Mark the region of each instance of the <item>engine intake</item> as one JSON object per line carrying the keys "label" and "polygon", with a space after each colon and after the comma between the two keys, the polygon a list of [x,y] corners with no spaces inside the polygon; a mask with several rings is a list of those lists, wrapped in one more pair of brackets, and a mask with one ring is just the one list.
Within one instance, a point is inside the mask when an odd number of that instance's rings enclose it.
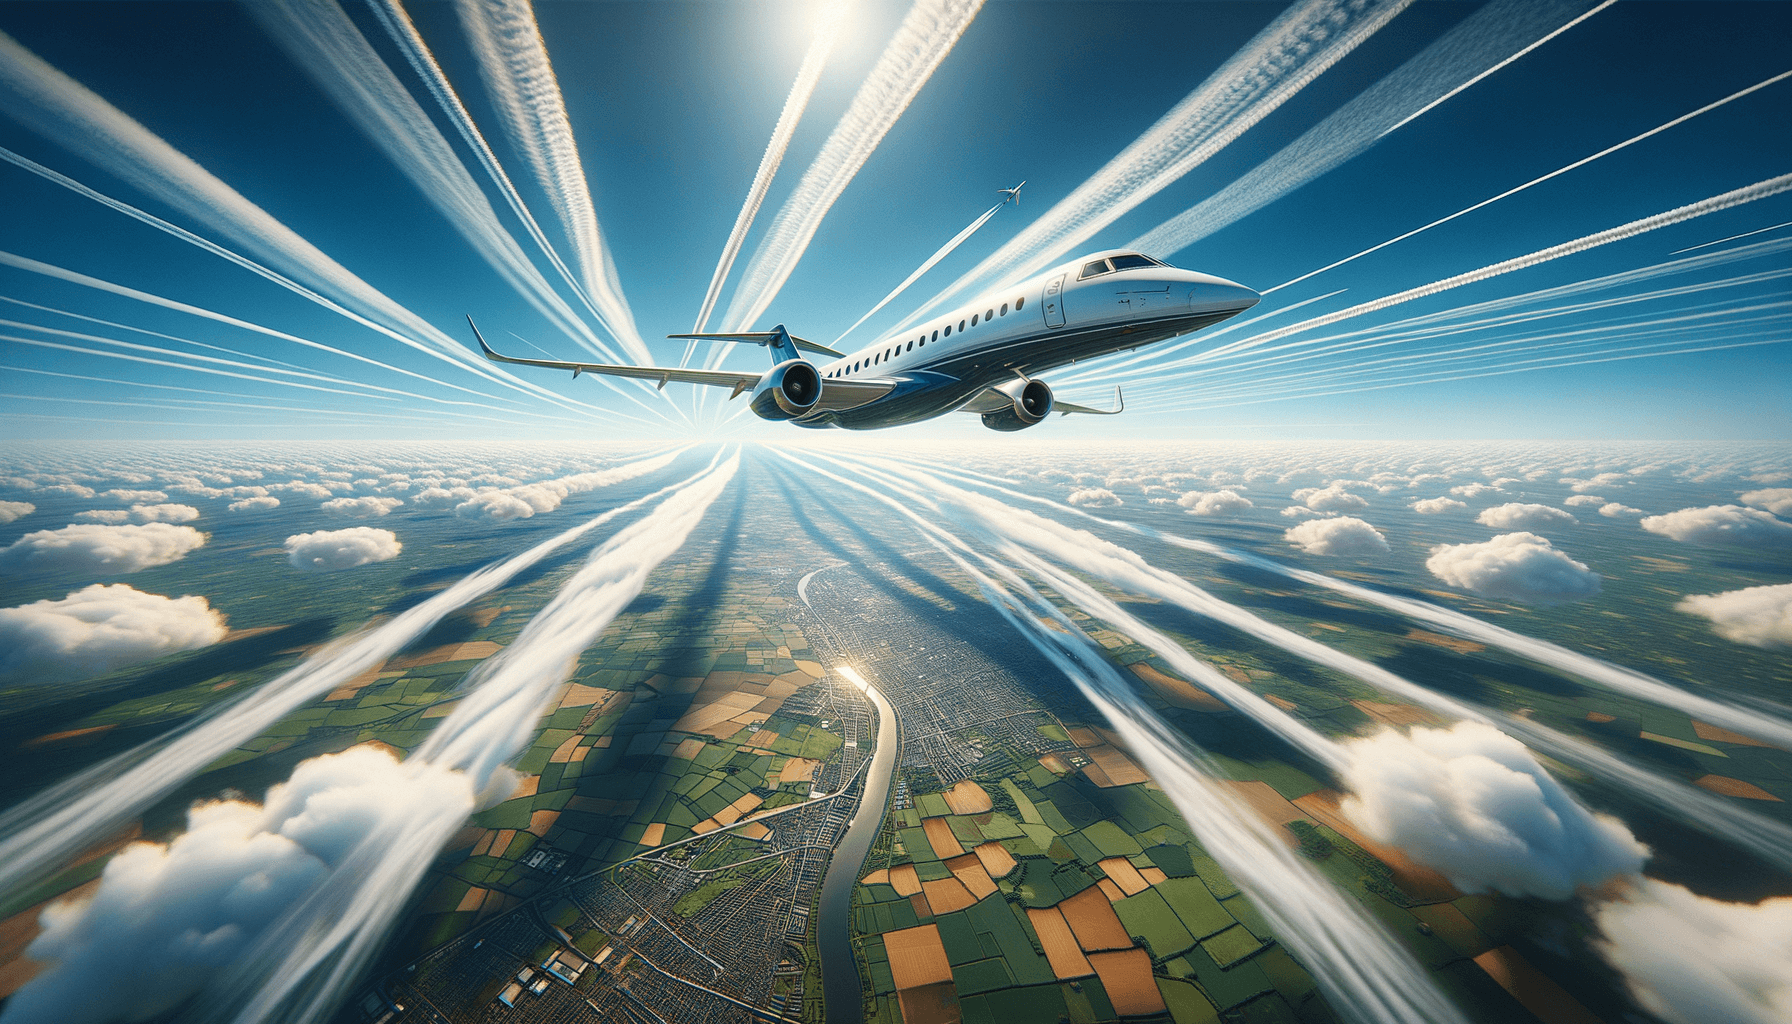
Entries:
{"label": "engine intake", "polygon": [[763,377],[753,391],[750,400],[750,407],[755,414],[764,419],[777,421],[794,419],[809,413],[819,400],[822,392],[822,379],[815,367],[805,360],[793,359],[777,365]]}
{"label": "engine intake", "polygon": [[1052,390],[1044,381],[1036,380],[1018,380],[995,388],[1010,398],[1010,407],[981,415],[982,422],[989,429],[1006,432],[1016,431],[1038,424],[1050,415],[1054,407]]}

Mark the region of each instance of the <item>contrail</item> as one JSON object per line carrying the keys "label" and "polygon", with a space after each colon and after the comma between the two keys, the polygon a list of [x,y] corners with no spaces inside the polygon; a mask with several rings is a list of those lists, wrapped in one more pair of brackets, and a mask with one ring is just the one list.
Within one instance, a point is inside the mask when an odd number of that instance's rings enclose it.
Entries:
{"label": "contrail", "polygon": [[[481,664],[465,680],[469,692],[408,760],[407,766],[466,773],[473,792],[484,792],[505,763],[529,747],[542,716],[581,653],[641,591],[651,570],[680,548],[737,471],[741,457],[738,448],[732,457],[675,486],[656,510],[606,541],[504,650]],[[376,950],[433,860],[473,806],[381,822],[353,848],[324,884],[267,930],[229,976],[213,987],[209,1000],[212,1019],[229,1019],[238,1024],[319,1021],[334,1012]]]}
{"label": "contrail", "polygon": [[1173,801],[1201,844],[1219,861],[1226,873],[1265,913],[1276,936],[1308,964],[1331,1005],[1350,1019],[1363,1022],[1460,1022],[1464,1019],[1405,950],[1374,920],[1289,850],[1256,815],[1212,782],[1205,755],[1140,701],[1076,625],[1012,572],[995,569],[1067,632],[1062,637],[1042,629],[1005,588],[971,564],[965,555],[989,562],[956,537],[887,494],[779,452],[788,461],[885,503],[914,523],[921,535],[975,581],[991,605],[1080,689],[1116,729]]}
{"label": "contrail", "polygon": [[1261,293],[1266,295],[1340,266],[1460,217],[1602,158],[1781,81],[1792,76],[1791,70],[1759,82],[1635,136],[1494,196],[1345,258],[1270,288]]}
{"label": "contrail", "polygon": [[1303,0],[1289,8],[1120,154],[1016,237],[917,310],[910,319],[917,318],[973,284],[990,278],[1010,283],[1037,272],[1227,146],[1401,12],[1411,0]]}
{"label": "contrail", "polygon": [[1474,270],[1221,346],[1190,358],[1189,362],[1202,362],[1230,355],[1296,334],[1508,273],[1581,252],[1777,194],[1792,189],[1792,174],[1785,174],[1645,218]]}
{"label": "contrail", "polygon": [[990,220],[1004,206],[1005,202],[992,207],[950,240],[869,311],[838,337],[842,339],[880,310],[936,265]]}
{"label": "contrail", "polygon": [[525,156],[560,219],[578,262],[585,290],[620,343],[638,363],[653,362],[639,334],[601,231],[558,83],[528,0],[460,0],[456,8],[475,54],[483,78],[515,146]]}
{"label": "contrail", "polygon": [[[692,330],[696,334],[704,331],[747,233],[760,208],[837,39],[841,21],[846,11],[846,0],[827,0],[818,13],[814,35],[793,83],[741,209],[726,242]],[[692,349],[688,345],[684,362],[689,360]]]}
{"label": "contrail", "polygon": [[982,0],[916,0],[822,149],[776,217],[750,260],[724,319],[728,333],[748,330],[769,306],[794,269],[827,212],[949,52],[981,8]]}
{"label": "contrail", "polygon": [[1729,242],[1759,234],[1781,229],[1792,225],[1792,221],[1788,221],[1736,235],[1673,251],[1668,255],[1675,255]]}
{"label": "contrail", "polygon": [[[146,745],[155,751],[100,786],[84,775],[52,787],[0,815],[0,892],[15,893],[41,881],[78,853],[114,833],[221,756],[257,736],[295,710],[361,674],[375,668],[459,608],[495,590],[548,555],[595,528],[665,493],[669,488],[596,517],[504,561],[487,566],[377,628],[333,644],[221,710]],[[624,479],[665,468],[681,451],[615,468]]]}
{"label": "contrail", "polygon": [[1126,247],[1165,258],[1288,194],[1369,149],[1376,141],[1609,6],[1616,0],[1495,0],[1472,14],[1403,65],[1361,93],[1262,164],[1213,195],[1130,242]]}
{"label": "contrail", "polygon": [[[598,411],[493,367],[410,310],[378,291],[126,114],[30,52],[4,33],[0,33],[0,107],[22,124],[147,193],[220,232],[286,270],[287,274],[263,273],[271,280],[297,279],[292,286],[339,313],[411,347],[486,378],[562,406]],[[177,236],[193,242],[198,236],[176,230]]]}

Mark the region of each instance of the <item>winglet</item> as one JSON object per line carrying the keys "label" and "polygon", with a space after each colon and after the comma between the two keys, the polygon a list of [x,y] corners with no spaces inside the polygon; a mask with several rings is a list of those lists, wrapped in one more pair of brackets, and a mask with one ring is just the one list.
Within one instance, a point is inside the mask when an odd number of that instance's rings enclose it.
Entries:
{"label": "winglet", "polygon": [[1117,414],[1123,412],[1124,408],[1124,402],[1121,387],[1116,384],[1115,393],[1115,398],[1117,407],[1114,412]]}
{"label": "winglet", "polygon": [[485,356],[490,359],[498,359],[500,358],[494,350],[488,345],[474,322],[469,314],[466,318],[475,335],[477,341]]}

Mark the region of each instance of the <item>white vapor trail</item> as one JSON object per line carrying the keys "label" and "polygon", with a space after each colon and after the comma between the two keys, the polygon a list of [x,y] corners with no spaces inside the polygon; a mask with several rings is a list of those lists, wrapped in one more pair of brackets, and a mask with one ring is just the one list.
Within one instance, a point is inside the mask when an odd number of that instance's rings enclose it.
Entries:
{"label": "white vapor trail", "polygon": [[1287,10],[1111,161],[1017,236],[912,314],[916,319],[978,281],[1013,282],[1036,273],[1227,146],[1405,9],[1410,0],[1303,0]]}
{"label": "white vapor trail", "polygon": [[[375,629],[333,644],[213,715],[149,744],[157,749],[101,785],[85,774],[50,788],[0,815],[0,892],[17,892],[44,878],[82,850],[112,834],[218,758],[265,731],[293,711],[378,665],[419,637],[452,612],[496,589],[556,550],[632,508],[639,502],[600,515],[506,560],[485,567]],[[606,470],[613,484],[666,467],[682,450]]]}
{"label": "white vapor trail", "polygon": [[900,294],[953,251],[989,221],[1006,203],[999,203],[992,207],[951,239],[877,304],[836,339],[836,344]]}
{"label": "white vapor trail", "polygon": [[1292,335],[1512,272],[1615,242],[1626,240],[1644,233],[1792,190],[1792,174],[1785,174],[1645,218],[1474,270],[1230,343],[1188,358],[1185,363],[1198,363],[1233,355]]}
{"label": "white vapor trail", "polygon": [[[847,7],[847,0],[827,0],[818,13],[814,35],[803,59],[743,204],[729,235],[693,327],[693,334],[704,331],[751,225],[755,219],[836,42]],[[684,362],[689,360],[693,349],[688,345]]]}
{"label": "white vapor trail", "polygon": [[[1637,766],[1587,743],[1523,717],[1487,711],[1423,687],[1373,664],[1331,648],[1219,600],[1177,576],[1150,566],[1137,554],[1080,531],[942,483],[932,475],[940,470],[900,464],[896,472],[957,500],[993,534],[1009,538],[1120,587],[1157,598],[1225,624],[1303,658],[1359,680],[1402,699],[1451,718],[1494,725],[1546,753],[1613,784],[1718,839],[1734,844],[1769,862],[1792,870],[1792,828],[1724,801],[1709,792]],[[1515,651],[1615,688],[1632,687],[1638,695],[1675,689],[1649,677],[1515,634],[1500,640]],[[967,482],[1135,534],[1175,544],[1172,536],[1153,529],[1097,516],[1071,506],[984,481]],[[1270,570],[1289,575],[1296,571],[1279,566]]]}
{"label": "white vapor trail", "polygon": [[[473,793],[486,792],[505,763],[527,748],[541,719],[581,653],[641,591],[651,571],[681,546],[737,472],[741,457],[738,448],[733,456],[676,485],[658,508],[604,542],[510,645],[470,673],[465,684],[470,691],[406,762],[407,767],[465,773]],[[382,821],[354,847],[324,884],[275,923],[209,995],[212,1018],[243,1024],[316,1021],[328,1018],[357,979],[441,848],[473,809],[471,805]],[[637,507],[666,492],[662,491],[627,507]]]}
{"label": "white vapor trail", "polygon": [[[1173,801],[1198,840],[1269,919],[1272,930],[1309,967],[1333,1008],[1360,1024],[1458,1024],[1464,1019],[1406,951],[1377,922],[1302,861],[1252,812],[1214,782],[1205,755],[1141,701],[1077,625],[1012,572],[973,552],[964,542],[880,488],[871,488],[781,452],[788,461],[886,503],[914,524],[919,533],[975,581],[993,607],[1073,682],[1110,723]],[[1046,631],[1007,589],[971,564],[967,557],[977,558],[1031,599],[1039,613],[1051,617],[1065,633]]]}
{"label": "white vapor trail", "polygon": [[1313,277],[1460,217],[1600,159],[1786,79],[1792,76],[1792,70],[1774,76],[1668,121],[1661,125],[1458,211],[1342,259],[1265,290],[1262,294],[1266,295]]}
{"label": "white vapor trail", "polygon": [[916,0],[846,111],[764,236],[749,262],[724,319],[726,332],[748,330],[770,305],[801,258],[825,215],[976,16],[984,0]]}
{"label": "white vapor trail", "polygon": [[1133,240],[1127,247],[1165,258],[1284,196],[1369,149],[1379,139],[1611,5],[1616,0],[1496,0],[1475,12],[1403,65],[1367,89],[1262,164],[1213,195]]}
{"label": "white vapor trail", "polygon": [[560,219],[573,250],[587,294],[623,348],[640,364],[653,361],[638,331],[600,227],[559,86],[529,0],[460,0],[456,8],[476,56],[483,78],[516,148],[523,153]]}
{"label": "white vapor trail", "polygon": [[[164,140],[90,90],[48,64],[4,33],[0,33],[0,109],[47,139],[60,144],[117,177],[220,232],[283,270],[270,271],[240,257],[234,261],[394,340],[467,371],[566,408],[581,405],[495,367],[405,307],[362,280]],[[201,244],[196,235],[176,230],[177,236]],[[222,256],[221,246],[201,245]]]}

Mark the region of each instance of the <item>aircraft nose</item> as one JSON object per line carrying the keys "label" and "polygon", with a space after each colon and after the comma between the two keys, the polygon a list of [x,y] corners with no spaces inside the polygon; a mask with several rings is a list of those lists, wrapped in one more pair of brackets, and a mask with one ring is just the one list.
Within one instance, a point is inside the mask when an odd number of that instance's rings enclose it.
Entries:
{"label": "aircraft nose", "polygon": [[1212,312],[1227,311],[1235,313],[1251,308],[1259,302],[1262,297],[1256,291],[1228,280],[1204,276],[1190,288],[1189,301],[1191,312]]}

